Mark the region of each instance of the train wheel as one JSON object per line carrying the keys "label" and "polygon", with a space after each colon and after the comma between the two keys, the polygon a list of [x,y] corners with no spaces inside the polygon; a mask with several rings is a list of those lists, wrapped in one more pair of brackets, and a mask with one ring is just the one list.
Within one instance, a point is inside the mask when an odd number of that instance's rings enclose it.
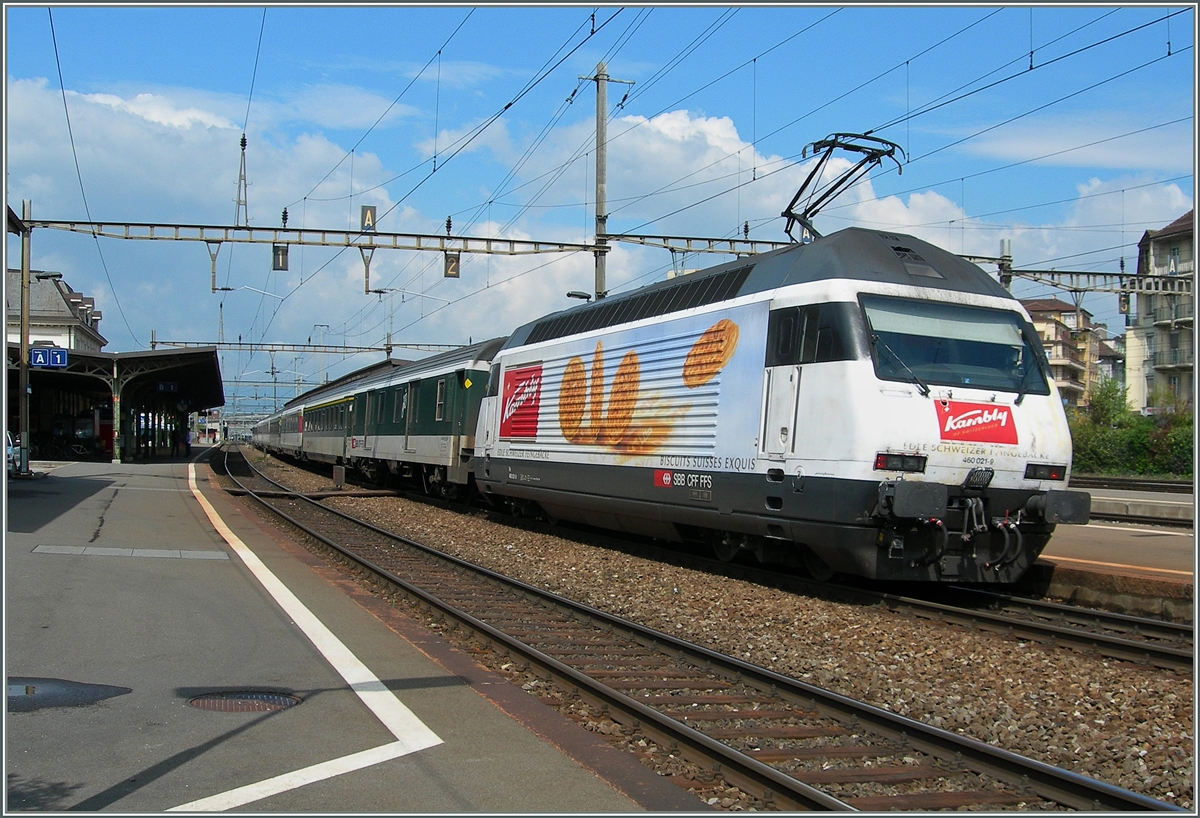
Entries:
{"label": "train wheel", "polygon": [[734,561],[739,555],[742,550],[741,545],[730,535],[726,535],[717,540],[712,540],[712,547],[715,557],[722,562],[729,563]]}

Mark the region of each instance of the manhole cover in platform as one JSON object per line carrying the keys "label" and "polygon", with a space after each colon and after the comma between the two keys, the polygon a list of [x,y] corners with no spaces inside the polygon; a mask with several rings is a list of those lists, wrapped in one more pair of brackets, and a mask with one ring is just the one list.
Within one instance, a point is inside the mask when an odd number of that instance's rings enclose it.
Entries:
{"label": "manhole cover in platform", "polygon": [[300,703],[300,698],[286,693],[242,692],[222,692],[206,694],[189,699],[189,705],[202,710],[220,712],[262,712],[282,710]]}

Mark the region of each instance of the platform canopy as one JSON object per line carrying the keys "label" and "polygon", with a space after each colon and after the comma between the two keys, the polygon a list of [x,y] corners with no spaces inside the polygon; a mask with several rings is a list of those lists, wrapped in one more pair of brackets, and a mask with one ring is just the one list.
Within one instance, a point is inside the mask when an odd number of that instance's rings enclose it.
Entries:
{"label": "platform canopy", "polygon": [[[104,393],[113,398],[127,411],[149,411],[192,412],[223,406],[225,401],[216,346],[175,350],[116,353],[67,350],[67,366],[63,368],[30,368],[31,389],[49,387],[61,392],[84,394]],[[7,359],[11,382],[17,370],[19,346],[9,342]]]}

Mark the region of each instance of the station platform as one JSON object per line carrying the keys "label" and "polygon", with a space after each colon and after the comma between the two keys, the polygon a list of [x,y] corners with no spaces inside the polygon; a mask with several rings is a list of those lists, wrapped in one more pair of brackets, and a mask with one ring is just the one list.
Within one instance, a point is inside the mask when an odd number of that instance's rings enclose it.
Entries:
{"label": "station platform", "polygon": [[[205,470],[178,460],[136,464],[74,463],[34,470],[40,477],[7,481],[5,624],[7,812],[34,810],[139,813],[221,811],[355,813],[480,813],[698,811],[706,805],[464,656],[397,610],[368,596],[293,541],[250,516],[204,478]],[[280,709],[248,709],[246,701]]]}

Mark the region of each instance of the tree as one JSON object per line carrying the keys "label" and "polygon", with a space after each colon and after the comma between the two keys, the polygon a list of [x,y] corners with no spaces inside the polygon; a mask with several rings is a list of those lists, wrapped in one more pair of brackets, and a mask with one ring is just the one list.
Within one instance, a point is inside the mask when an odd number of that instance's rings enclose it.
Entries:
{"label": "tree", "polygon": [[1115,426],[1130,413],[1127,407],[1127,388],[1122,385],[1115,379],[1106,376],[1102,376],[1097,387],[1093,390],[1088,410],[1088,419],[1095,425],[1101,427],[1110,427]]}

